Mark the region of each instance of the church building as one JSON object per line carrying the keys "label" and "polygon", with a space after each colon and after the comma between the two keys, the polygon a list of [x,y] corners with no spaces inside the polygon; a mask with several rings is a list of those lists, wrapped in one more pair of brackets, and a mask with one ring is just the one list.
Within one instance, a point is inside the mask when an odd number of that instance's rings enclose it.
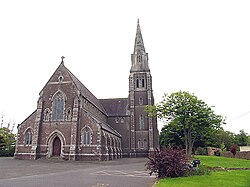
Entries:
{"label": "church building", "polygon": [[134,51],[130,58],[132,62],[129,77],[129,93],[128,98],[100,99],[96,98],[78,79],[65,65],[63,57],[60,64],[41,91],[37,103],[37,107],[34,112],[18,125],[18,130],[15,157],[17,159],[30,159],[49,158],[54,157],[69,160],[110,160],[125,157],[137,157],[146,156],[152,151],[159,146],[159,135],[157,127],[157,119],[153,117],[149,117],[145,111],[145,105],[154,105],[154,100],[152,86],[152,78],[148,62],[148,54],[145,50],[140,27],[138,20],[134,47]]}

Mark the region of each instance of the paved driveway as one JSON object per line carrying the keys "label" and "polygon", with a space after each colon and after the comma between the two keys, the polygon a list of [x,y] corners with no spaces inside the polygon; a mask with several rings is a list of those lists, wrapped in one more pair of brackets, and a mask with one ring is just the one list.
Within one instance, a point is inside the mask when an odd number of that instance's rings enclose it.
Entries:
{"label": "paved driveway", "polygon": [[147,171],[145,171],[145,166],[146,158],[136,158],[130,159],[126,158],[112,161],[101,161],[103,162],[95,161],[88,162],[82,161],[72,161],[50,160],[15,160],[12,158],[0,158],[0,187],[151,187],[155,181],[155,176],[149,176]]}

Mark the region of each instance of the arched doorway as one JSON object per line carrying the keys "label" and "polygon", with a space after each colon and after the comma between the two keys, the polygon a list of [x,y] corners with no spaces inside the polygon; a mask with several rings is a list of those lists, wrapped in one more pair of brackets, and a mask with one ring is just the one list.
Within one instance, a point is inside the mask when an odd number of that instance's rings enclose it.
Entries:
{"label": "arched doorway", "polygon": [[58,156],[59,157],[61,153],[61,139],[60,141],[59,137],[56,137],[53,142],[53,151],[52,156]]}

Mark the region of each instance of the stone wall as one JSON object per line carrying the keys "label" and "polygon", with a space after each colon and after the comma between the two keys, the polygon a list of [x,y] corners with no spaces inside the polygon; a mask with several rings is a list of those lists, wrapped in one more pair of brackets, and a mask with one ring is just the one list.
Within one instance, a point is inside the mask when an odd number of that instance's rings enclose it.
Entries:
{"label": "stone wall", "polygon": [[207,147],[208,156],[212,156],[216,155],[217,152],[219,152],[220,154],[221,150],[220,148],[212,147]]}
{"label": "stone wall", "polygon": [[[250,151],[245,151],[243,152],[237,152],[235,156],[235,158],[245,159],[250,160]],[[221,155],[221,156],[231,158],[233,158],[233,154],[229,151],[225,152],[224,151]]]}

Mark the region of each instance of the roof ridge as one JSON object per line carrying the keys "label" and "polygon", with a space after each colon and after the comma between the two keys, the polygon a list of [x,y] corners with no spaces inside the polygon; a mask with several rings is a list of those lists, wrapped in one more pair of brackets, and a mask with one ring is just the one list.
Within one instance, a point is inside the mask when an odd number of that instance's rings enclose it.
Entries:
{"label": "roof ridge", "polygon": [[129,98],[105,98],[103,99],[98,99],[101,100],[127,100]]}

